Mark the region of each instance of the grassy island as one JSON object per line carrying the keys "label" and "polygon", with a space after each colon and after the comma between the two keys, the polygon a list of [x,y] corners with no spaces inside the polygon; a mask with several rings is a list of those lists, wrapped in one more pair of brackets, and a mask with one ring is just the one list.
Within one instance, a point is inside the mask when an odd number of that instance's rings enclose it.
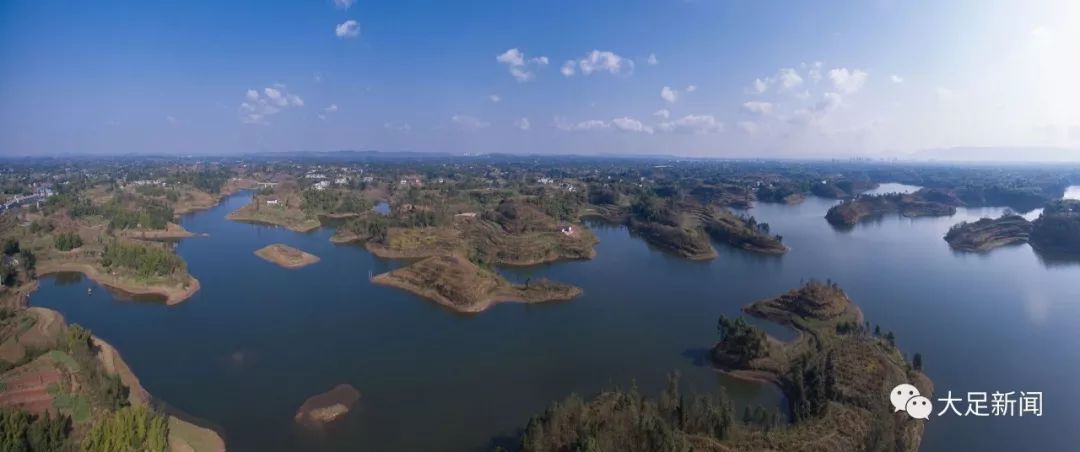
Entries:
{"label": "grassy island", "polygon": [[921,359],[912,367],[894,345],[891,333],[884,337],[870,333],[864,325],[861,312],[834,283],[812,282],[775,298],[758,301],[744,308],[744,312],[793,327],[801,334],[791,343],[778,342],[741,319],[719,319],[720,340],[711,352],[718,367],[735,376],[774,383],[782,389],[788,402],[788,422],[775,410],[748,407],[739,422],[725,394],[684,394],[679,387],[677,374],[671,377],[668,387],[655,399],[644,397],[636,391],[606,391],[587,401],[573,395],[531,419],[521,438],[522,451],[601,450],[640,451],[669,450],[732,451],[773,450],[822,451],[875,450],[918,451],[925,421],[912,419],[904,413],[895,413],[886,395],[896,384],[911,383],[924,395],[933,394],[932,382],[918,369]]}
{"label": "grassy island", "polygon": [[293,269],[299,268],[316,263],[320,260],[317,256],[287,245],[281,244],[271,244],[254,252],[254,254],[265,260],[286,268]]}
{"label": "grassy island", "polygon": [[546,280],[530,281],[522,285],[511,284],[493,271],[481,267],[456,254],[431,257],[402,268],[375,276],[373,282],[402,289],[431,300],[459,312],[482,312],[497,302],[516,302],[533,303],[571,299],[582,293],[579,288]]}
{"label": "grassy island", "polygon": [[453,215],[444,219],[434,218],[417,221],[418,217],[428,218],[423,214],[414,212],[387,216],[370,213],[362,215],[339,227],[332,240],[337,243],[352,242],[364,243],[368,250],[379,257],[415,259],[451,254],[466,255],[475,260],[495,265],[525,266],[564,260],[590,259],[595,256],[594,246],[597,242],[595,235],[581,224],[560,224],[555,219],[527,203],[508,199],[486,213],[467,212]]}
{"label": "grassy island", "polygon": [[[693,260],[705,260],[715,258],[717,254],[712,245],[713,240],[750,251],[768,254],[783,254],[788,250],[782,243],[782,236],[770,234],[768,223],[760,223],[750,216],[737,216],[724,207],[701,204],[693,198],[663,198],[645,193],[632,203],[623,218],[629,230],[652,244],[682,257]],[[615,209],[607,209],[609,215]]]}
{"label": "grassy island", "polygon": [[346,384],[339,384],[329,391],[308,398],[298,410],[294,418],[296,422],[309,427],[316,427],[339,419],[348,413],[361,395],[353,386]]}
{"label": "grassy island", "polygon": [[1024,243],[1028,241],[1032,228],[1032,224],[1019,215],[1006,214],[996,219],[984,218],[972,223],[963,222],[953,226],[947,233],[944,238],[953,249],[974,252],[986,252],[998,247],[1016,243]]}
{"label": "grassy island", "polygon": [[897,214],[907,217],[940,216],[950,216],[956,213],[956,206],[963,205],[961,201],[948,193],[929,189],[923,189],[914,193],[902,194],[864,195],[843,202],[829,209],[825,218],[832,224],[838,226],[852,226],[866,219],[879,217],[888,214]]}

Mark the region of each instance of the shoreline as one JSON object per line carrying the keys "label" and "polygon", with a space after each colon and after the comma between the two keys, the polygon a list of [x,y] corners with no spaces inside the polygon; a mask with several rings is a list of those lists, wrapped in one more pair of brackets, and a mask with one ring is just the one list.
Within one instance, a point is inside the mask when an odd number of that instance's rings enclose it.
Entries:
{"label": "shoreline", "polygon": [[[184,420],[164,410],[169,426],[168,442],[170,451],[193,451],[202,452],[207,451],[222,452],[226,450],[224,440],[219,432]],[[153,408],[155,399],[141,384],[138,378],[123,359],[118,350],[110,344],[94,334],[92,341],[98,349],[97,358],[109,374],[116,375],[129,390],[128,401],[133,406],[141,406]]]}
{"label": "shoreline", "polygon": [[100,285],[115,289],[131,295],[155,295],[164,297],[166,305],[171,306],[184,302],[196,293],[200,288],[200,284],[197,278],[189,274],[187,287],[179,288],[154,285],[140,285],[139,283],[120,281],[112,275],[104,274],[98,269],[90,264],[80,263],[47,263],[38,265],[37,272],[39,277],[58,273],[71,272],[80,273]]}
{"label": "shoreline", "polygon": [[462,306],[456,305],[442,296],[427,289],[413,285],[399,282],[388,276],[389,272],[376,275],[370,279],[372,283],[403,290],[411,294],[433,302],[459,313],[471,314],[483,312],[496,305],[502,303],[535,304],[570,300],[579,296],[583,293],[582,289],[574,287],[566,295],[536,300],[528,300],[523,297],[503,293],[490,295],[469,306]]}
{"label": "shoreline", "polygon": [[[382,245],[364,241],[363,245],[366,251],[381,259],[404,260],[421,260],[443,254],[436,250],[424,250],[413,252],[406,252],[394,250]],[[595,245],[589,249],[588,255],[583,257],[549,257],[527,260],[509,261],[497,261],[492,264],[496,266],[519,268],[523,268],[565,262],[593,260],[597,255]],[[346,236],[336,239],[336,234],[329,239],[334,244],[358,244],[363,241],[356,235]]]}
{"label": "shoreline", "polygon": [[209,234],[189,231],[182,226],[176,223],[169,223],[166,229],[161,230],[141,229],[129,229],[120,231],[118,236],[126,238],[156,241],[166,241],[179,240],[196,237],[205,237]]}
{"label": "shoreline", "polygon": [[[318,256],[312,254],[296,248],[280,243],[275,243],[256,250],[254,254],[263,260],[287,269],[297,269],[317,263],[321,260]],[[295,259],[289,255],[295,255]]]}
{"label": "shoreline", "polygon": [[225,220],[267,226],[272,226],[283,227],[294,232],[303,233],[308,233],[322,227],[321,223],[315,220],[310,220],[316,223],[312,224],[305,222],[306,226],[300,226],[288,224],[257,219],[243,214],[237,214],[238,211],[231,212],[225,216]]}
{"label": "shoreline", "polygon": [[369,279],[371,283],[395,288],[434,302],[459,313],[480,313],[501,302],[516,303],[540,303],[552,301],[566,301],[580,296],[583,291],[578,287],[542,280],[539,285],[529,286],[514,285],[496,273],[481,269],[460,256],[440,256],[429,258],[398,269],[376,275]]}

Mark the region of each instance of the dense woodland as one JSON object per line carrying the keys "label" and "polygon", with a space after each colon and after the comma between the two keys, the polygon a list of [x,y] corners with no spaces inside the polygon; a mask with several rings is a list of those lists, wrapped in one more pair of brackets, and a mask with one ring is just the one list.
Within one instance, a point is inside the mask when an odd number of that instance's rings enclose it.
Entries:
{"label": "dense woodland", "polygon": [[132,270],[139,277],[144,279],[169,275],[186,270],[186,265],[183,260],[170,250],[154,244],[141,243],[133,241],[127,242],[120,240],[114,240],[105,244],[103,252],[100,259],[101,265],[107,268],[118,267]]}
{"label": "dense woodland", "polygon": [[522,450],[531,452],[548,451],[653,451],[670,452],[692,450],[697,437],[707,440],[724,440],[728,435],[736,422],[729,399],[723,391],[713,394],[684,393],[680,388],[678,372],[669,376],[668,387],[655,399],[642,396],[637,390],[605,392],[588,402],[575,395],[553,404],[542,414],[532,418],[525,430],[521,445]]}

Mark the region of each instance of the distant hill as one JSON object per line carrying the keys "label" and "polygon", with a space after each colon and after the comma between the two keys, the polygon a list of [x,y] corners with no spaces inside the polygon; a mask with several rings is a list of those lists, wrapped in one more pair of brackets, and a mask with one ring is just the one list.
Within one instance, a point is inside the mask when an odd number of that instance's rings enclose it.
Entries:
{"label": "distant hill", "polygon": [[922,160],[957,161],[962,162],[1075,162],[1080,163],[1080,148],[1032,147],[955,147],[949,148],[931,149],[913,152],[909,157],[913,159]]}

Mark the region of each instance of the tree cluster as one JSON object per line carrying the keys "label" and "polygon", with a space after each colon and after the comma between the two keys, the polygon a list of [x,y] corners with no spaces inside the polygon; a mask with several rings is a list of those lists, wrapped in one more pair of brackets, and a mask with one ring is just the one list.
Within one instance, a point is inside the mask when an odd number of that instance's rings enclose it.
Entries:
{"label": "tree cluster", "polygon": [[101,264],[106,267],[121,267],[134,270],[139,277],[146,278],[166,276],[186,269],[183,260],[168,250],[153,245],[118,241],[114,241],[106,244],[101,257]]}
{"label": "tree cluster", "polygon": [[723,391],[715,395],[684,394],[678,388],[678,373],[669,376],[669,384],[656,401],[641,396],[634,387],[629,392],[617,391],[604,393],[587,403],[575,395],[554,404],[544,414],[531,418],[522,438],[521,449],[528,452],[541,451],[691,451],[691,436],[702,436],[720,440],[727,438],[733,425],[730,402]]}
{"label": "tree cluster", "polygon": [[791,412],[796,422],[802,421],[823,415],[828,405],[828,401],[836,397],[836,372],[831,355],[828,355],[824,363],[810,364],[806,356],[798,358],[785,377],[785,381]]}
{"label": "tree cluster", "polygon": [[128,405],[129,389],[120,380],[118,376],[106,373],[97,359],[97,350],[94,345],[90,331],[77,324],[71,324],[66,330],[63,343],[65,351],[79,364],[81,371],[80,375],[85,381],[88,392],[97,405],[114,410]]}
{"label": "tree cluster", "polygon": [[84,244],[80,235],[74,232],[65,232],[56,235],[54,239],[54,246],[61,251],[68,251],[80,247]]}
{"label": "tree cluster", "polygon": [[81,451],[86,452],[118,452],[141,451],[159,452],[167,450],[168,444],[168,424],[167,417],[142,406],[129,407],[119,409],[97,421],[86,434],[81,443]]}
{"label": "tree cluster", "polygon": [[0,451],[7,452],[58,452],[68,450],[67,443],[71,428],[71,420],[68,416],[60,415],[54,418],[47,412],[43,415],[34,415],[21,410],[9,408],[0,408]]}
{"label": "tree cluster", "polygon": [[737,365],[745,366],[752,360],[766,355],[768,351],[767,346],[767,339],[765,333],[759,329],[750,325],[741,317],[733,319],[721,315],[717,323],[717,327],[720,338],[719,348],[725,355],[734,360]]}

